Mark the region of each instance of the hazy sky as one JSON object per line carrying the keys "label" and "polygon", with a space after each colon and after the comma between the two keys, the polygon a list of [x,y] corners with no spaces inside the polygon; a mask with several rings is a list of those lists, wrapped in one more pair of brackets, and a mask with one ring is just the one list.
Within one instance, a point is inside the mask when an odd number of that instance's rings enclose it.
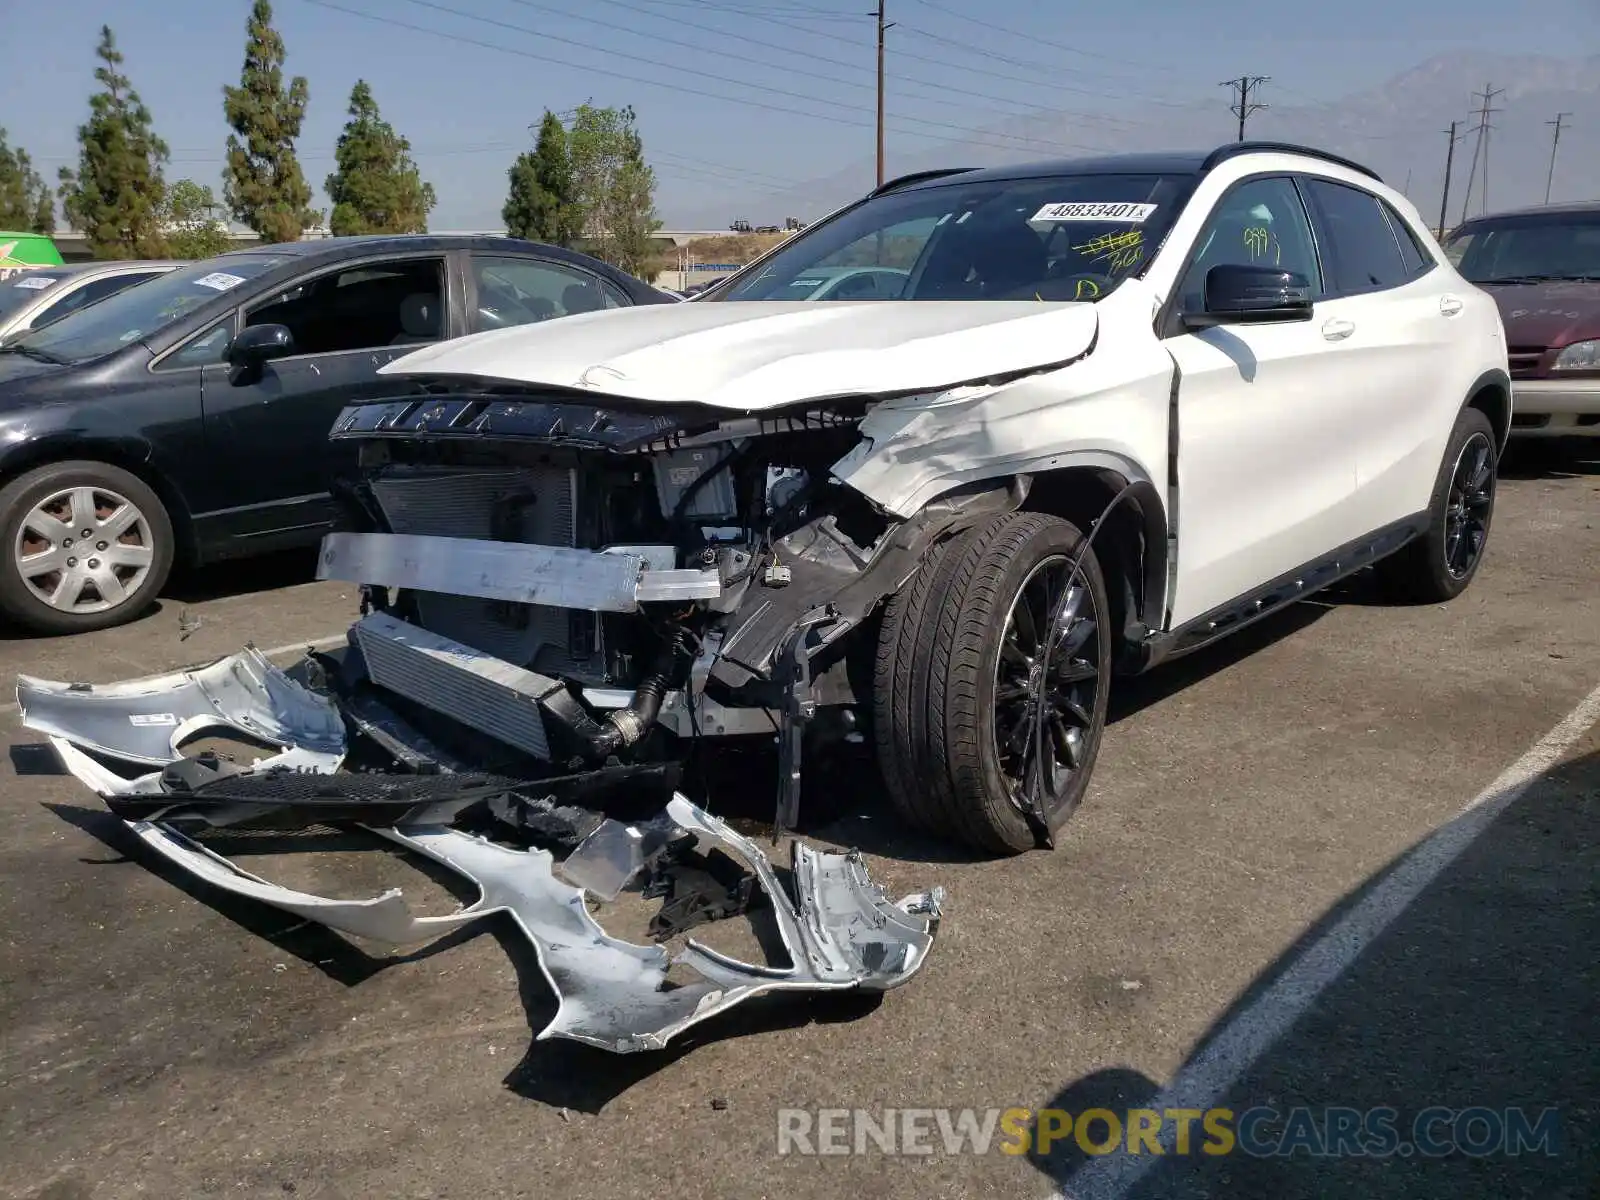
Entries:
{"label": "hazy sky", "polygon": [[[658,209],[670,228],[687,213],[721,210],[763,223],[785,214],[762,211],[761,192],[830,173],[873,152],[874,23],[862,0],[276,0],[276,22],[288,45],[288,70],[309,78],[311,103],[299,153],[320,193],[353,81],[367,78],[386,117],[406,136],[440,199],[430,223],[436,229],[493,226],[504,198],[506,168],[546,106],[559,111],[583,102],[634,105],[659,184]],[[1364,90],[1437,54],[1458,50],[1575,55],[1597,52],[1595,0],[1354,0],[1314,7],[1250,0],[1093,4],[1054,0],[889,0],[889,155],[918,153],[998,119],[1040,108],[1075,111],[1070,138],[1088,148],[1115,149],[1118,113],[1150,105],[1216,109],[1219,141],[1231,135],[1223,78],[1246,73],[1273,77],[1261,99],[1295,105]],[[249,0],[53,0],[47,5],[12,9],[12,44],[27,49],[0,78],[0,123],[48,175],[75,159],[75,128],[86,116],[98,27],[111,23],[127,60],[125,67],[173,151],[168,179],[190,177],[217,187],[225,137],[220,88],[238,80]]]}

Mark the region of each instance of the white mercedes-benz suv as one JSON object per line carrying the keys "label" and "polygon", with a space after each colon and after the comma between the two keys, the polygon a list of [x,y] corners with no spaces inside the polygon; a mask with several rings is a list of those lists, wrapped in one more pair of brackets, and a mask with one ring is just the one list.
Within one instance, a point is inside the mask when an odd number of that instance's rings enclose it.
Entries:
{"label": "white mercedes-benz suv", "polygon": [[[1083,797],[1099,749],[1112,674],[1139,672],[1213,641],[1368,565],[1398,600],[1447,602],[1468,586],[1483,557],[1512,407],[1506,341],[1494,300],[1458,275],[1412,204],[1361,166],[1308,148],[1246,142],[1207,152],[924,173],[892,182],[807,228],[706,295],[683,304],[615,309],[484,333],[420,349],[383,368],[393,394],[346,408],[331,434],[359,451],[360,471],[344,488],[352,518],[323,544],[320,575],[363,584],[363,613],[329,685],[342,699],[359,688],[365,729],[387,703],[428,736],[384,734],[403,769],[413,770],[463,730],[519,755],[524,777],[611,779],[637,764],[675,764],[718,739],[778,740],[778,825],[792,828],[800,815],[801,767],[873,742],[886,788],[907,820],[991,853],[1048,845]],[[874,268],[871,298],[796,301],[849,268]]]}

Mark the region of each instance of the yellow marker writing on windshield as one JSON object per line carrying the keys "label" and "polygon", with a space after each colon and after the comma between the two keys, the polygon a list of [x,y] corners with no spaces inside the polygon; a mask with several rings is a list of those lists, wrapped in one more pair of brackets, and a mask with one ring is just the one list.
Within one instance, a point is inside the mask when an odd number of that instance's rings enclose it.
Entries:
{"label": "yellow marker writing on windshield", "polygon": [[1142,257],[1143,245],[1143,235],[1141,230],[1134,229],[1103,234],[1081,244],[1073,246],[1072,249],[1087,256],[1090,261],[1104,261],[1111,271],[1127,270],[1137,264]]}

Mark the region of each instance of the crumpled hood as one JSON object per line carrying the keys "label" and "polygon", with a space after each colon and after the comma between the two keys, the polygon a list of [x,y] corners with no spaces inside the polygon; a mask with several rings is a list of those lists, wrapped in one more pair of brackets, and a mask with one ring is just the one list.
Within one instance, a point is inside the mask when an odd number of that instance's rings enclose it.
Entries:
{"label": "crumpled hood", "polygon": [[1600,283],[1581,281],[1551,281],[1537,284],[1479,284],[1497,299],[1509,346],[1548,348],[1600,337]]}
{"label": "crumpled hood", "polygon": [[800,302],[702,302],[615,309],[478,334],[420,349],[379,369],[382,375],[458,376],[570,389],[641,401],[695,403],[748,412],[769,410],[808,400],[929,390],[1068,363],[1093,346],[1098,320],[1093,304],[1034,302]]}

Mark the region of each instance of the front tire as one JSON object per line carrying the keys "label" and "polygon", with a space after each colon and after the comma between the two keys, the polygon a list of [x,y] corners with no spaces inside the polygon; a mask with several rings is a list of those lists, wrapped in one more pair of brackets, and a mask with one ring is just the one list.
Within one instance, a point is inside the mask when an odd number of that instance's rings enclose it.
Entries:
{"label": "front tire", "polygon": [[1488,417],[1478,409],[1466,408],[1459,414],[1440,467],[1431,498],[1428,524],[1424,533],[1375,567],[1387,597],[1402,604],[1446,603],[1464,592],[1475,576],[1486,549],[1496,493],[1497,439]]}
{"label": "front tire", "polygon": [[[884,619],[875,684],[875,727],[883,775],[896,808],[916,825],[988,853],[1017,854],[1039,845],[1043,831],[1029,813],[1037,796],[1051,833],[1074,813],[1086,789],[1104,727],[1110,680],[1110,633],[1105,583],[1092,551],[1071,571],[1084,537],[1073,524],[1043,513],[1009,513],[982,524],[938,547],[918,575],[890,603]],[[1059,633],[1046,655],[1045,626],[1051,612],[1060,611]]]}
{"label": "front tire", "polygon": [[0,533],[6,557],[0,568],[0,613],[35,634],[60,635],[108,628],[133,620],[155,600],[173,565],[174,540],[170,517],[158,496],[141,479],[117,467],[98,462],[76,461],[48,464],[28,471],[0,490]]}

